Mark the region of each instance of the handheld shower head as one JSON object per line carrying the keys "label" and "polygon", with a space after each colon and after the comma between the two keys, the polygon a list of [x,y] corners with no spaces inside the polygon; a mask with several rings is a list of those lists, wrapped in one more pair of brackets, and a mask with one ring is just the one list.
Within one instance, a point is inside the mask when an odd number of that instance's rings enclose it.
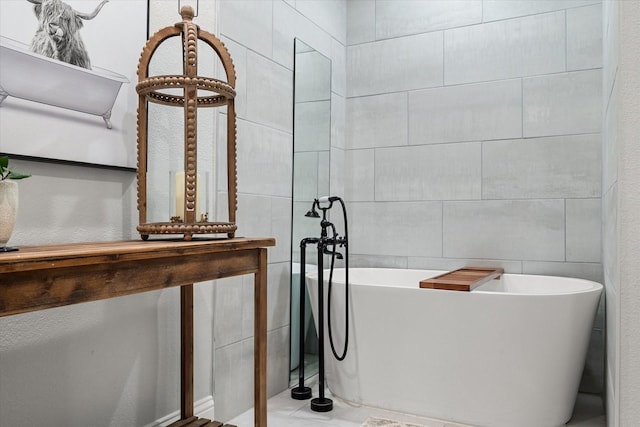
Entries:
{"label": "handheld shower head", "polygon": [[305,215],[305,217],[314,218],[320,218],[320,217],[319,213],[315,210],[315,207],[313,207],[312,210],[308,211]]}
{"label": "handheld shower head", "polygon": [[311,210],[308,211],[305,215],[305,217],[314,218],[320,218],[320,216],[316,209],[317,200],[313,202]]}

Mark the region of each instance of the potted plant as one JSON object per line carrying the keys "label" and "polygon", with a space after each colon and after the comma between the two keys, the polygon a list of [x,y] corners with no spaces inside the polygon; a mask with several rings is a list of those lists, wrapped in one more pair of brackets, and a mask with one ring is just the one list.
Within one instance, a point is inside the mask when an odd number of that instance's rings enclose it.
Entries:
{"label": "potted plant", "polygon": [[5,246],[11,236],[17,215],[18,197],[18,186],[15,180],[24,179],[32,175],[13,171],[9,167],[9,160],[8,156],[0,156],[0,251],[7,251],[12,249]]}

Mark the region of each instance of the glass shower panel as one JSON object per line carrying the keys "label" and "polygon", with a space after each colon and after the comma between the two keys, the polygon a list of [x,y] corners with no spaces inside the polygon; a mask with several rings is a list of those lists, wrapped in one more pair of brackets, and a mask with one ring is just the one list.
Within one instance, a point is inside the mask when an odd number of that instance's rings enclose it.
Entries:
{"label": "glass shower panel", "polygon": [[[298,377],[300,318],[300,241],[305,237],[317,235],[319,231],[318,219],[308,218],[303,215],[310,209],[313,199],[329,194],[331,121],[331,60],[299,39],[295,39],[294,74],[294,118],[293,183],[292,193],[293,199],[291,287],[291,347],[290,358],[291,381],[295,382]],[[305,339],[305,376],[317,374],[317,337],[308,297],[305,297],[305,317],[302,323]],[[314,271],[316,262],[315,246],[310,246],[306,262],[306,272]]]}

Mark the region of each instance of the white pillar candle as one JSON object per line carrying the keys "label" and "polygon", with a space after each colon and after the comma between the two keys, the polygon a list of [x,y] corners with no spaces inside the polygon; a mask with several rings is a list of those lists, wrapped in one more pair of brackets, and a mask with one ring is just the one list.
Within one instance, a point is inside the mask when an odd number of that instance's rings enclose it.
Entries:
{"label": "white pillar candle", "polygon": [[[186,219],[184,210],[185,208],[185,172],[181,171],[175,173],[175,188],[176,210],[175,215],[180,217],[184,220]],[[206,213],[201,209],[201,205],[204,195],[204,189],[201,179],[201,175],[197,173],[196,182],[197,189],[196,202],[196,222],[199,222],[203,213]]]}

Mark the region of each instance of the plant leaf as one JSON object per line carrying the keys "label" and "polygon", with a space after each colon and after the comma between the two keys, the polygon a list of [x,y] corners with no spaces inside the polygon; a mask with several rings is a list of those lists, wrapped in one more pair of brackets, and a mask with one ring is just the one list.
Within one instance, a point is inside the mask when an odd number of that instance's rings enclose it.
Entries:
{"label": "plant leaf", "polygon": [[8,166],[9,160],[8,156],[0,156],[0,171],[7,168]]}
{"label": "plant leaf", "polygon": [[10,171],[8,175],[8,179],[10,179],[17,180],[27,178],[32,176],[30,174],[26,174],[17,172]]}

